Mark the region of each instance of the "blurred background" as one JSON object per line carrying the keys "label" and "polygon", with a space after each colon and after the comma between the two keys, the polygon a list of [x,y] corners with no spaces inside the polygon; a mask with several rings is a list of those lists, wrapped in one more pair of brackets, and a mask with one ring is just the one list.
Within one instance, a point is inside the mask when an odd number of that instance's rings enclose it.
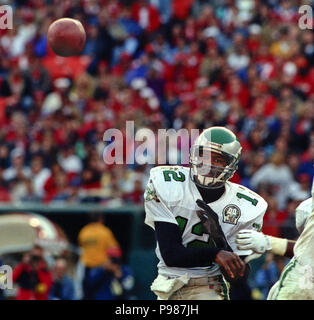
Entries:
{"label": "blurred background", "polygon": [[[203,129],[215,125],[226,126],[235,132],[244,148],[239,168],[232,180],[258,192],[270,204],[264,218],[263,233],[290,239],[297,239],[294,210],[299,203],[309,197],[314,173],[314,64],[313,30],[300,30],[298,8],[304,4],[313,5],[313,1],[299,0],[85,0],[13,0],[0,2],[13,7],[13,30],[0,30],[0,262],[13,268],[13,289],[0,290],[1,299],[156,299],[149,286],[157,274],[154,233],[144,223],[143,194],[151,165],[106,165],[103,159],[105,129],[116,128],[125,133],[125,121],[134,120],[135,131],[146,127],[156,132],[161,128]],[[55,19],[69,17],[81,20],[87,33],[87,43],[81,56],[66,58],[56,56],[47,45],[47,29]],[[287,259],[268,254],[253,262],[247,298],[264,300],[270,288],[277,280]],[[126,142],[123,149],[125,159],[131,156],[129,146]],[[180,144],[171,147],[180,150]]]}

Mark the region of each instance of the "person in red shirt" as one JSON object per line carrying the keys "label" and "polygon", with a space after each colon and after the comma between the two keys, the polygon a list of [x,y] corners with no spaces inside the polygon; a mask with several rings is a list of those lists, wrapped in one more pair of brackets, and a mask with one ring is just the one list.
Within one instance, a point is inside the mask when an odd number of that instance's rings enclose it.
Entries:
{"label": "person in red shirt", "polygon": [[234,99],[240,103],[240,104],[243,109],[247,109],[249,105],[250,93],[248,89],[238,76],[234,75],[232,75],[228,81],[227,83],[225,93],[226,91],[226,96],[229,101]]}
{"label": "person in red shirt", "polygon": [[52,276],[50,271],[48,270],[47,265],[43,258],[43,250],[40,246],[35,246],[30,252],[25,254],[21,263],[16,266],[13,271],[13,282],[18,285],[18,289],[16,297],[16,300],[48,300],[49,291],[52,285]]}
{"label": "person in red shirt", "polygon": [[139,0],[135,2],[134,2],[131,8],[131,10],[132,18],[148,33],[150,33],[156,31],[160,27],[161,23],[160,15],[158,10],[154,6],[150,5],[148,1],[144,0]]}
{"label": "person in red shirt", "polygon": [[139,204],[143,202],[143,193],[142,182],[139,180],[135,180],[133,190],[129,193],[125,193],[123,196],[123,197],[125,201],[129,201],[136,204]]}
{"label": "person in red shirt", "polygon": [[281,228],[283,224],[287,218],[287,213],[288,212],[279,210],[278,207],[276,199],[273,197],[268,197],[268,209],[264,217],[263,226],[262,232],[269,235],[277,237],[281,237]]}
{"label": "person in red shirt", "polygon": [[172,10],[174,18],[180,20],[185,20],[189,15],[191,8],[193,4],[194,0],[173,0],[172,5]]}

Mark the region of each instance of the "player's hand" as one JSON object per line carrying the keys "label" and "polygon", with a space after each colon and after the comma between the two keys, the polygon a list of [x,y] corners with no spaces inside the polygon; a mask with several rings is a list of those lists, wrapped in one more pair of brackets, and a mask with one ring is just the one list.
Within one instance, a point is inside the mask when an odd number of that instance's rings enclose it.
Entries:
{"label": "player's hand", "polygon": [[244,263],[240,258],[239,256],[234,253],[228,251],[222,250],[217,253],[215,261],[222,269],[231,279],[236,279],[243,276],[246,268]]}
{"label": "player's hand", "polygon": [[260,232],[253,230],[243,229],[245,230],[242,230],[237,234],[236,239],[237,246],[239,250],[251,250],[256,253],[261,254],[271,249],[269,238],[261,232]]}
{"label": "player's hand", "polygon": [[205,233],[209,234],[211,238],[214,242],[216,246],[217,247],[232,252],[232,249],[228,243],[223,231],[219,223],[219,219],[217,213],[213,211],[211,207],[208,205],[202,200],[198,199],[196,202],[197,204],[202,210],[196,212],[202,223],[203,227]]}

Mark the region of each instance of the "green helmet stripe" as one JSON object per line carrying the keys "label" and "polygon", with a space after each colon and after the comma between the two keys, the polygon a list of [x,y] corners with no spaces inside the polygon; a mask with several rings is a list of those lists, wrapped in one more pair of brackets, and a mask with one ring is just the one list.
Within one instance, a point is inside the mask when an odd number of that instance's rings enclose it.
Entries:
{"label": "green helmet stripe", "polygon": [[223,145],[221,144],[231,143],[236,140],[236,136],[231,133],[223,128],[211,128],[213,129],[206,131],[208,132],[204,132],[205,137],[210,141],[219,144]]}

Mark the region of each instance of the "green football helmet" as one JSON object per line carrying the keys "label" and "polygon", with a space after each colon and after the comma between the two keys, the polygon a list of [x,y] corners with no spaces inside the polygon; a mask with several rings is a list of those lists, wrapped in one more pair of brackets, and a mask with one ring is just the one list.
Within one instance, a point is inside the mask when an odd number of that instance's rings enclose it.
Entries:
{"label": "green football helmet", "polygon": [[189,161],[190,165],[190,177],[195,184],[205,188],[212,189],[219,188],[234,175],[239,162],[242,148],[240,143],[233,132],[223,127],[212,127],[203,131],[196,140],[190,151],[190,157]]}

